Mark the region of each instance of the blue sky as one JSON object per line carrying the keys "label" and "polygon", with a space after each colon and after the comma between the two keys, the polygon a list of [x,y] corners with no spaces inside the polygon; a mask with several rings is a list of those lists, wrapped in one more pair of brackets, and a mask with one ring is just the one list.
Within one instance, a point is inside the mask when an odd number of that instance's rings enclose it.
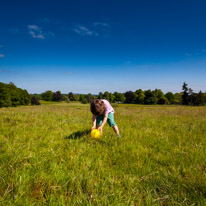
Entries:
{"label": "blue sky", "polygon": [[19,87],[27,90],[31,93],[39,93],[49,90],[55,91],[59,90],[64,93],[97,93],[106,91],[115,92],[113,91],[124,92],[130,90],[134,91],[140,88],[144,90],[158,88],[164,91],[180,92],[184,81],[195,91],[206,91],[206,11],[206,1],[202,0],[112,0],[43,0],[1,0],[0,17],[0,81],[6,83],[13,82]]}

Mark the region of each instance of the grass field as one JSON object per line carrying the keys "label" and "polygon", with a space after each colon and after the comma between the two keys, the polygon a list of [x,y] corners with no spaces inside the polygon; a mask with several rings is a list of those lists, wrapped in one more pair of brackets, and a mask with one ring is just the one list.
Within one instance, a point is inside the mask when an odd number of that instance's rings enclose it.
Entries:
{"label": "grass field", "polygon": [[78,103],[59,103],[55,104],[44,104],[40,106],[29,106],[14,108],[0,108],[0,205],[104,205],[117,205],[206,205],[206,107],[160,106],[114,105],[116,122],[119,127],[122,138],[117,138],[110,127],[106,124],[102,138],[95,140],[90,138],[89,131],[92,125],[89,106]]}

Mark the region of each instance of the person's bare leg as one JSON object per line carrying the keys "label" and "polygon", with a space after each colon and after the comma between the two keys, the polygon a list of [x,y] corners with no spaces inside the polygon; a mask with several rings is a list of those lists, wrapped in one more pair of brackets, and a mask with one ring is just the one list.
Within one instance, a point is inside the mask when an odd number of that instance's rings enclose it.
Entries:
{"label": "person's bare leg", "polygon": [[119,134],[119,130],[117,126],[118,125],[116,125],[112,127],[114,131],[118,136]]}

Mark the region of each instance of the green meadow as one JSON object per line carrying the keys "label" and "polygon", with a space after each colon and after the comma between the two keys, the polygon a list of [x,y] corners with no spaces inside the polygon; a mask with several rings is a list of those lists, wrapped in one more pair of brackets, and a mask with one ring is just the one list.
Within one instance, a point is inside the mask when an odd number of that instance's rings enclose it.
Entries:
{"label": "green meadow", "polygon": [[38,106],[25,106],[13,108],[0,108],[0,205],[93,205],[113,205],[117,206],[134,205],[206,205],[206,107],[172,106],[145,106],[121,104],[114,104],[115,114],[115,119],[121,134],[121,138],[116,137],[112,129],[105,125],[101,139],[90,139],[90,130],[92,126],[91,113],[88,104],[72,103],[49,103]]}

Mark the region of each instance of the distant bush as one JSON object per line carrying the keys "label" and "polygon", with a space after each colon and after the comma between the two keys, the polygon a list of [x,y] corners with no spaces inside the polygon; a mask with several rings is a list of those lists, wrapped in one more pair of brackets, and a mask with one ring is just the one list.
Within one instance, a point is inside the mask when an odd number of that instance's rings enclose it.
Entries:
{"label": "distant bush", "polygon": [[40,103],[37,97],[35,96],[34,95],[31,99],[31,104],[34,105],[40,105]]}

